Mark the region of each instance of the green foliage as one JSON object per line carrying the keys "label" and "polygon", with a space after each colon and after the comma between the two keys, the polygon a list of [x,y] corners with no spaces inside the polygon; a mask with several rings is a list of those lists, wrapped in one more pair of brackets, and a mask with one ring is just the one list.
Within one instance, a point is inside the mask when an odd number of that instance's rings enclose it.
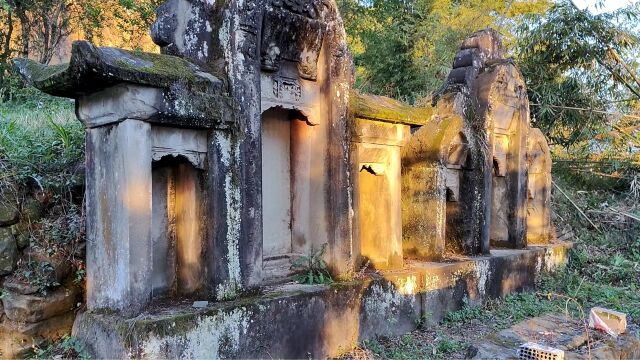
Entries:
{"label": "green foliage", "polygon": [[640,173],[640,164],[628,158],[605,158],[598,160],[594,159],[590,156],[586,155],[581,158],[562,158],[554,159],[553,174],[556,178],[561,179],[563,182],[573,184],[585,190],[612,190],[624,192],[629,190],[636,175]]}
{"label": "green foliage", "polygon": [[39,294],[46,294],[50,288],[60,286],[55,277],[55,270],[51,264],[45,261],[41,262],[29,259],[25,262],[21,263],[19,267],[15,272],[16,278],[36,288]]}
{"label": "green foliage", "polygon": [[327,244],[326,243],[321,246],[320,250],[316,251],[312,250],[311,254],[298,257],[292,262],[291,269],[296,272],[296,281],[302,284],[307,284],[311,285],[316,284],[330,284],[334,282],[330,274],[326,263],[322,257],[326,249]]}
{"label": "green foliage", "polygon": [[498,328],[503,328],[508,326],[513,323],[521,321],[530,317],[538,316],[547,312],[561,310],[560,302],[554,301],[549,301],[532,293],[517,294],[509,295],[502,299],[490,300],[481,306],[476,306],[466,305],[460,310],[448,313],[445,317],[444,322],[445,325],[463,324],[476,320],[496,324]]}
{"label": "green foliage", "polygon": [[411,335],[405,335],[397,339],[388,339],[382,338],[365,341],[364,346],[379,358],[388,359],[448,359],[453,353],[461,351],[469,346],[464,342],[450,337],[440,330],[436,335],[435,339],[429,339],[429,342]]}
{"label": "green foliage", "polygon": [[67,101],[59,103],[52,99],[50,104],[44,106],[28,103],[24,105],[6,104],[0,107],[0,167],[2,175],[0,179],[0,189],[11,184],[29,185],[51,193],[54,197],[69,196],[74,187],[81,185],[83,181],[81,168],[84,155],[84,130],[81,124],[75,120],[72,104]]}
{"label": "green foliage", "polygon": [[70,263],[74,271],[84,271],[83,261],[79,257],[82,252],[79,247],[84,240],[85,233],[84,226],[83,195],[84,129],[76,119],[69,101],[58,101],[49,97],[47,105],[42,105],[33,99],[24,104],[6,103],[0,105],[0,194],[19,200],[22,204],[23,215],[29,214],[22,223],[20,232],[29,239],[30,251],[37,252],[40,257],[23,256],[19,261],[14,275],[16,279],[35,287],[43,294],[50,288],[59,285],[53,262],[66,266]]}
{"label": "green foliage", "polygon": [[460,351],[466,348],[467,344],[464,342],[453,339],[449,337],[441,331],[436,339],[436,343],[433,347],[432,353],[437,357],[446,358],[446,354],[447,355]]}
{"label": "green foliage", "polygon": [[105,43],[131,49],[140,48],[140,40],[147,35],[150,26],[155,19],[155,9],[164,1],[160,0],[110,0],[97,2],[92,0],[75,0],[78,14],[76,23],[83,31],[87,39],[99,43]]}
{"label": "green foliage", "polygon": [[600,233],[586,229],[586,221],[564,197],[556,196],[554,200],[555,212],[561,216],[563,223],[571,224],[576,236],[574,248],[570,253],[570,258],[566,269],[556,276],[545,279],[545,290],[565,294],[575,299],[586,308],[597,305],[615,309],[627,313],[633,318],[640,316],[640,222],[619,214],[621,211],[638,217],[637,201],[626,193],[617,192],[613,190],[593,190],[588,187],[573,186],[561,179],[556,179],[576,204],[604,230]]}
{"label": "green foliage", "polygon": [[86,276],[86,271],[82,268],[80,268],[76,270],[74,279],[74,283],[77,284],[81,284],[84,280]]}
{"label": "green foliage", "polygon": [[625,111],[625,104],[614,102],[631,98],[640,99],[640,84],[634,73],[640,68],[637,59],[639,49],[637,21],[640,7],[636,4],[615,12],[596,15],[584,10],[577,9],[571,2],[564,0],[556,3],[544,14],[529,14],[517,29],[516,58],[526,79],[534,124],[548,134],[554,142],[565,145],[591,138],[602,131],[608,120],[605,115],[587,110],[574,110],[566,107],[585,109],[611,110],[613,105]]}
{"label": "green foliage", "polygon": [[29,359],[52,359],[56,358],[63,359],[77,359],[86,360],[91,359],[88,352],[83,343],[73,336],[65,335],[59,341],[49,344],[44,347],[35,347],[33,356]]}
{"label": "green foliage", "polygon": [[596,15],[577,9],[567,0],[555,2],[548,1],[446,0],[374,0],[366,2],[355,0],[338,0],[356,67],[356,87],[363,91],[392,97],[411,102],[422,101],[440,87],[451,68],[452,60],[462,40],[473,32],[488,27],[497,28],[520,67],[527,83],[533,121],[534,125],[541,128],[554,142],[565,146],[606,133],[618,122],[602,112],[629,112],[638,104],[640,89],[638,72],[640,68],[637,21],[640,4],[631,5],[616,12]]}
{"label": "green foliage", "polygon": [[515,0],[508,10],[507,2],[499,0],[468,0],[464,1],[446,0],[376,0],[369,2],[363,2],[356,0],[339,0],[339,4],[347,32],[349,45],[353,53],[357,72],[356,86],[364,91],[414,102],[438,89],[450,71],[454,55],[463,39],[473,32],[490,26],[499,27],[505,14],[509,22],[518,23],[523,14],[543,12],[548,6],[548,1]]}

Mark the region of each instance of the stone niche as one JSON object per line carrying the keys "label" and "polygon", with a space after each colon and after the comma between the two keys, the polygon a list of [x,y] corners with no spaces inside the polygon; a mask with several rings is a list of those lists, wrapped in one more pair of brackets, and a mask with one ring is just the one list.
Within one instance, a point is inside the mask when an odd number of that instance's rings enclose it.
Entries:
{"label": "stone niche", "polygon": [[548,144],[546,139],[542,132],[536,128],[531,128],[529,132],[527,145],[528,178],[528,182],[527,227],[527,244],[548,244],[551,239],[552,229],[550,209],[550,202],[552,186],[551,173],[552,162]]}
{"label": "stone niche", "polygon": [[201,169],[206,157],[206,134],[198,131],[157,126],[138,120],[128,119],[118,123],[89,129],[87,133],[87,152],[90,156],[87,165],[87,227],[88,237],[87,262],[93,264],[88,270],[87,299],[89,308],[113,308],[125,311],[142,307],[154,297],[178,294],[192,294],[203,289],[206,271],[204,261],[203,185]]}
{"label": "stone niche", "polygon": [[307,254],[313,250],[319,250],[327,240],[327,230],[325,226],[326,216],[323,205],[325,201],[323,189],[326,180],[322,176],[325,165],[321,150],[326,143],[322,136],[322,127],[310,125],[306,117],[299,111],[274,107],[264,112],[262,118],[262,193],[263,215],[263,267],[265,280],[288,275],[292,259],[298,256]]}
{"label": "stone niche", "polygon": [[521,248],[526,247],[527,157],[527,136],[529,132],[529,107],[525,84],[519,71],[515,65],[507,61],[486,66],[478,77],[479,118],[484,119],[487,129],[489,150],[491,150],[492,176],[491,225],[490,232],[491,244],[498,247]]}
{"label": "stone niche", "polygon": [[152,212],[151,231],[153,254],[152,290],[154,295],[166,293],[173,294],[192,294],[203,288],[206,272],[204,260],[205,207],[204,196],[204,176],[203,171],[206,158],[207,131],[186,129],[178,130],[166,127],[154,127],[151,134],[152,140],[152,174],[151,178],[152,188]]}
{"label": "stone niche", "polygon": [[[351,172],[354,176],[354,205],[356,209],[354,228],[354,248],[358,252],[357,263],[359,268],[366,265],[377,270],[403,269],[407,246],[403,243],[404,219],[403,207],[406,201],[403,191],[402,158],[403,148],[412,137],[411,130],[425,123],[431,116],[430,109],[412,107],[386,97],[361,94],[355,91],[350,92],[350,113],[352,121],[351,132],[351,154],[352,163]],[[425,183],[423,188],[430,185]]]}
{"label": "stone niche", "polygon": [[482,169],[483,155],[477,143],[477,136],[461,115],[467,105],[464,94],[460,93],[448,93],[439,100],[428,126],[424,126],[414,133],[402,151],[402,201],[403,241],[405,255],[409,258],[420,260],[439,260],[447,254],[474,255],[488,252],[488,244],[483,240],[482,225],[484,218],[483,189],[484,179]]}
{"label": "stone niche", "polygon": [[409,137],[410,126],[403,124],[396,124],[359,118],[355,118],[353,144],[355,148],[354,164],[356,164],[357,182],[356,202],[358,210],[358,221],[361,263],[368,263],[377,270],[403,268],[402,224],[401,211],[401,148]]}
{"label": "stone niche", "polygon": [[327,191],[332,181],[329,175],[331,164],[339,160],[331,150],[338,150],[331,142],[329,130],[333,121],[330,113],[331,99],[323,89],[333,84],[328,69],[327,45],[323,45],[328,26],[321,4],[312,1],[296,5],[291,2],[271,1],[264,10],[261,33],[260,62],[260,106],[262,113],[259,125],[260,132],[262,167],[261,185],[262,219],[262,245],[263,279],[267,280],[288,274],[292,259],[318,251],[323,245],[332,243],[330,207],[332,199]]}

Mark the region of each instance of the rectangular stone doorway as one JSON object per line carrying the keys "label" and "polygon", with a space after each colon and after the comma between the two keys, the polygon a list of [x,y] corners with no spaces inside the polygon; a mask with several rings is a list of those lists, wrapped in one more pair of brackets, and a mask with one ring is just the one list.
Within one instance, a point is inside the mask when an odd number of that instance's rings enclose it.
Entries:
{"label": "rectangular stone doorway", "polygon": [[188,161],[182,157],[167,156],[153,163],[152,176],[152,226],[151,233],[153,248],[153,272],[152,279],[154,296],[165,294],[193,294],[202,288],[204,275],[203,257],[202,190],[201,171],[197,169]]}
{"label": "rectangular stone doorway", "polygon": [[309,204],[311,185],[317,176],[312,169],[311,162],[315,154],[308,141],[309,134],[314,131],[300,112],[281,108],[271,108],[262,114],[262,210],[263,232],[263,278],[267,280],[284,277],[290,273],[291,260],[293,256],[308,252],[310,246],[308,235],[313,226],[309,219]]}

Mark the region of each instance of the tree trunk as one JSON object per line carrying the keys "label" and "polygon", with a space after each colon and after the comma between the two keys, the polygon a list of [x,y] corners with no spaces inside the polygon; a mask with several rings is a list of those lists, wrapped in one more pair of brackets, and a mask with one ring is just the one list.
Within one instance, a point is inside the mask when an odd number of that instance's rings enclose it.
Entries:
{"label": "tree trunk", "polygon": [[[8,61],[11,56],[12,52],[11,47],[11,39],[14,31],[13,16],[11,10],[7,10],[7,29],[6,33],[2,34],[2,41],[5,41],[2,45],[2,53],[0,53],[0,87],[4,88],[5,84],[4,82],[6,73],[8,66]],[[2,97],[6,96],[4,90],[2,93]]]}
{"label": "tree trunk", "polygon": [[15,12],[20,22],[20,27],[21,31],[20,38],[21,36],[20,50],[19,55],[24,58],[28,58],[30,49],[29,50],[30,40],[31,26],[30,21],[25,11],[18,6],[15,7]]}

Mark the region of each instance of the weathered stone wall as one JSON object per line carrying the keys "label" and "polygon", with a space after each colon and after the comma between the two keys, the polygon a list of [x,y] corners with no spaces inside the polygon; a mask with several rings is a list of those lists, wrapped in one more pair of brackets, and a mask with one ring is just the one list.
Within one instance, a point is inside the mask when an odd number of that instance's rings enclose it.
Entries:
{"label": "weathered stone wall", "polygon": [[528,166],[526,156],[527,150],[527,136],[529,132],[529,105],[524,80],[517,66],[507,59],[488,64],[483,68],[477,79],[478,125],[486,129],[492,167],[485,169],[492,174],[491,225],[491,243],[495,246],[514,248],[526,248],[526,234],[527,170]]}
{"label": "weathered stone wall", "polygon": [[27,192],[5,189],[0,196],[0,358],[13,358],[26,356],[32,351],[33,347],[42,345],[48,340],[55,340],[70,332],[74,319],[80,291],[71,278],[73,275],[70,248],[62,248],[63,244],[53,244],[48,248],[32,241],[32,232],[40,231],[40,223],[45,216],[48,204],[47,196],[40,192]]}

